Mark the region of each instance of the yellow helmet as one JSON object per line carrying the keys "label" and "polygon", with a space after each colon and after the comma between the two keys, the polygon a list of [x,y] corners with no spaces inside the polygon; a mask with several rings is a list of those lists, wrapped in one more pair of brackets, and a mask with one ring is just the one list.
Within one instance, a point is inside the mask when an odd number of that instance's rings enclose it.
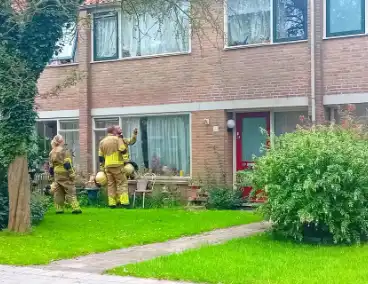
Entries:
{"label": "yellow helmet", "polygon": [[135,170],[132,164],[131,163],[127,163],[124,167],[124,170],[127,175],[129,175],[133,174],[134,170]]}
{"label": "yellow helmet", "polygon": [[97,173],[95,179],[97,184],[101,186],[105,186],[107,183],[107,177],[105,173],[101,171]]}

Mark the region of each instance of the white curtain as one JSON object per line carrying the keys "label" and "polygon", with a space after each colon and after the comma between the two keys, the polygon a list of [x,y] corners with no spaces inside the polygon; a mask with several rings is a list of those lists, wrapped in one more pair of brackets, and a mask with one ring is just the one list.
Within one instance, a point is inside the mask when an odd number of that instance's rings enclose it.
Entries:
{"label": "white curtain", "polygon": [[268,42],[270,41],[270,0],[229,0],[227,9],[228,17],[228,45],[231,46],[253,44]]}
{"label": "white curtain", "polygon": [[80,149],[79,136],[79,132],[77,131],[64,131],[60,130],[59,132],[64,138],[65,144],[67,144],[68,151],[69,149],[73,155],[73,162],[74,166],[78,169],[79,168],[80,160]]}
{"label": "white curtain", "polygon": [[137,140],[135,144],[130,146],[129,149],[130,156],[131,160],[138,164],[139,168],[144,168],[143,150],[142,145],[142,133],[140,125],[140,118],[122,118],[122,128],[124,137],[129,138],[131,137],[134,129],[136,128],[138,129],[138,133]]}
{"label": "white curtain", "polygon": [[117,19],[115,15],[106,17],[97,18],[96,21],[95,29],[94,33],[96,45],[96,54],[98,58],[105,58],[112,57],[117,55],[117,28],[116,23]]}
{"label": "white curtain", "polygon": [[149,168],[155,168],[160,167],[160,171],[165,166],[169,168],[170,170],[178,172],[183,171],[185,175],[190,175],[190,169],[189,124],[189,116],[178,116],[176,117],[170,116],[164,117],[148,117],[147,122],[148,150]]}
{"label": "white curtain", "polygon": [[153,17],[147,13],[137,15],[122,15],[122,50],[123,57],[132,57],[167,53],[188,51],[189,47],[189,23],[188,18],[184,12],[189,8],[187,4],[180,9],[170,9],[170,13],[161,18]]}

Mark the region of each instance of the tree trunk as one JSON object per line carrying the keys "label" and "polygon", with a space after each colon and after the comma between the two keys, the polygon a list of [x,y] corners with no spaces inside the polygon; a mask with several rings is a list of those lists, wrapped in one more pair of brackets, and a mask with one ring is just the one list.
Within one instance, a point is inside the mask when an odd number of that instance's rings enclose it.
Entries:
{"label": "tree trunk", "polygon": [[11,163],[8,169],[8,179],[9,201],[9,221],[8,228],[10,231],[22,233],[27,232],[30,228],[31,223],[30,220],[30,180],[28,170],[27,156],[19,156]]}

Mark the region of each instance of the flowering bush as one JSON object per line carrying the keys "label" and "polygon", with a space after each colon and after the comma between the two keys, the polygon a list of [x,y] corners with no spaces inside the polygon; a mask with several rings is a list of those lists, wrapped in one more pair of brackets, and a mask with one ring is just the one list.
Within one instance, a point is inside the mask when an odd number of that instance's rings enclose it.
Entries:
{"label": "flowering bush", "polygon": [[269,200],[260,208],[273,223],[273,231],[280,235],[301,241],[312,237],[324,241],[333,241],[337,243],[347,243],[360,242],[368,237],[368,141],[365,129],[365,125],[356,123],[356,120],[349,113],[354,109],[350,108],[341,125],[321,126],[314,127],[310,126],[299,127],[296,132],[285,134],[275,138],[275,146],[268,150],[264,156],[256,160],[255,167],[249,178],[255,190],[263,189]]}

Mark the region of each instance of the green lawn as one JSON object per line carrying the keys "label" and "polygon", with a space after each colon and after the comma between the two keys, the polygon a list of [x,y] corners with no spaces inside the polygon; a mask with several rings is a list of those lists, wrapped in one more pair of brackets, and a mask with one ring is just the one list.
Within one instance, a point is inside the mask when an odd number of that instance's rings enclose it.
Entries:
{"label": "green lawn", "polygon": [[307,245],[299,245],[294,243],[271,240],[268,235],[259,235],[248,238],[234,240],[222,245],[205,247],[195,250],[188,251],[181,254],[172,255],[137,264],[117,268],[108,272],[112,274],[176,280],[184,280],[205,283],[238,284],[338,284],[352,283],[357,284],[368,284],[368,271],[367,267],[368,251],[368,245],[364,246],[341,247],[335,246],[326,247]]}
{"label": "green lawn", "polygon": [[53,260],[70,258],[95,252],[102,252],[130,246],[164,241],[186,235],[191,235],[214,229],[259,221],[260,217],[249,212],[239,211],[202,211],[190,212],[182,210],[170,209],[142,210],[118,210],[89,208],[84,210],[82,215],[74,215],[70,214],[57,215],[52,212],[48,213],[42,223],[33,229],[32,233],[23,236],[11,234],[7,232],[0,232],[0,264],[26,265],[31,264],[45,264]]}

